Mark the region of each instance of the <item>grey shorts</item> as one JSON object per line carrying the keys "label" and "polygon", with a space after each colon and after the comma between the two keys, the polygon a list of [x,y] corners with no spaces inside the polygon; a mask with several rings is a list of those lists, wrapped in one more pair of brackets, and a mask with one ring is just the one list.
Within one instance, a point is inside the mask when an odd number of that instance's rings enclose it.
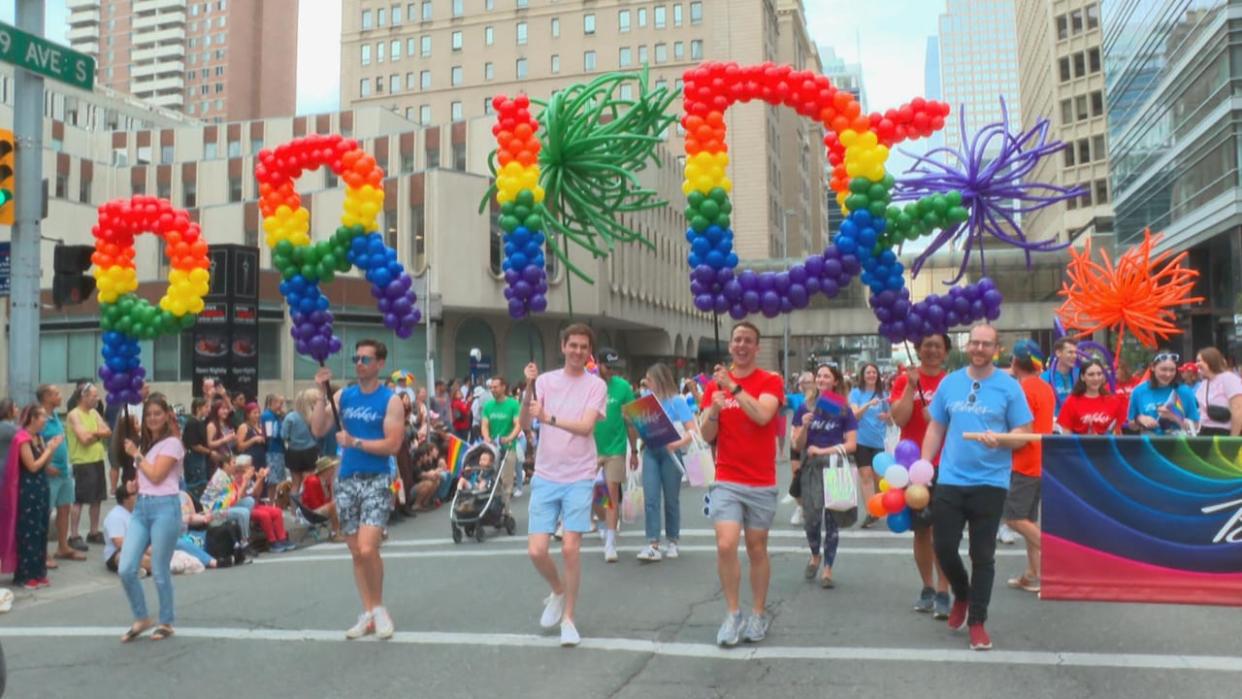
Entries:
{"label": "grey shorts", "polygon": [[742,524],[745,529],[770,529],[774,518],[778,502],[778,490],[775,486],[767,487],[758,487],[726,482],[716,482],[710,489],[709,517],[715,522],[736,522]]}
{"label": "grey shorts", "polygon": [[390,479],[389,474],[357,474],[344,478],[338,479],[335,486],[334,499],[338,512],[342,533],[348,536],[357,533],[360,526],[364,525],[382,528],[386,527],[392,505],[392,493],[389,487]]}
{"label": "grey shorts", "polygon": [[1011,476],[1011,485],[1004,504],[1003,515],[1003,520],[1028,520],[1032,522],[1038,522],[1041,497],[1041,479],[1028,476],[1015,472]]}

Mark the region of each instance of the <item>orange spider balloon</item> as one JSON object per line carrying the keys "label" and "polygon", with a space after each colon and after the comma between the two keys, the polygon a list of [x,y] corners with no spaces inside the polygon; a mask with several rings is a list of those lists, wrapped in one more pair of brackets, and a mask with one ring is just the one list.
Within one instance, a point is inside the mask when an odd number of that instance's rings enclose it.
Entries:
{"label": "orange spider balloon", "polygon": [[1185,251],[1169,260],[1172,253],[1164,252],[1152,257],[1152,248],[1162,238],[1161,234],[1153,235],[1147,228],[1142,243],[1121,254],[1114,267],[1106,251],[1101,253],[1103,264],[1092,261],[1089,239],[1081,253],[1071,250],[1072,259],[1067,268],[1068,282],[1064,283],[1059,294],[1066,298],[1057,313],[1065,328],[1079,331],[1079,338],[1104,328],[1118,332],[1118,358],[1124,336],[1127,330],[1146,347],[1155,348],[1160,340],[1182,332],[1174,323],[1174,308],[1202,302],[1203,297],[1190,297],[1199,272],[1181,265],[1188,255]]}

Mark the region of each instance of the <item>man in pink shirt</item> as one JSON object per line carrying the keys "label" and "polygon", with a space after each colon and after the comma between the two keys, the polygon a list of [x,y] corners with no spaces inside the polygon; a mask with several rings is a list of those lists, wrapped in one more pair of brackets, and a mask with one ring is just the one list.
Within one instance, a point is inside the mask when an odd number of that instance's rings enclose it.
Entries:
{"label": "man in pink shirt", "polygon": [[[545,629],[560,625],[562,646],[576,646],[581,640],[574,624],[574,612],[581,576],[580,547],[582,534],[591,530],[590,516],[597,459],[594,431],[595,423],[606,416],[607,387],[602,379],[586,372],[586,365],[593,351],[594,335],[591,328],[583,324],[572,324],[561,331],[561,349],[564,356],[564,368],[540,375],[534,362],[525,367],[526,386],[523,397],[520,422],[523,429],[530,429],[533,419],[540,423],[540,432],[530,493],[528,544],[528,553],[537,571],[545,578],[551,589],[540,622]],[[564,573],[562,577],[549,552],[550,540],[559,519],[563,522],[564,533],[562,547]]]}

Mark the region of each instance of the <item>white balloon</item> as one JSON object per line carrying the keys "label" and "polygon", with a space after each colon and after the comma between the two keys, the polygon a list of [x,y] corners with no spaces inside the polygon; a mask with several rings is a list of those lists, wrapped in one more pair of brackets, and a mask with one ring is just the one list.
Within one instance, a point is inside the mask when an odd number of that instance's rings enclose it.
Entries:
{"label": "white balloon", "polygon": [[906,468],[898,464],[894,464],[886,470],[884,476],[891,488],[898,489],[906,487],[910,482],[910,475]]}

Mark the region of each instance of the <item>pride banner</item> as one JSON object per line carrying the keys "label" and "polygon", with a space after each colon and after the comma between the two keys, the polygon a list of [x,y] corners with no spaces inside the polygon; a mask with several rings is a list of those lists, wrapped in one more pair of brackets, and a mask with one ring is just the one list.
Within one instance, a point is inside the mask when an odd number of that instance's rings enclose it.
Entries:
{"label": "pride banner", "polygon": [[1041,599],[1058,599],[1205,604],[1242,606],[1242,439],[1202,437],[1099,437],[1049,436],[1043,440],[1043,534]]}

